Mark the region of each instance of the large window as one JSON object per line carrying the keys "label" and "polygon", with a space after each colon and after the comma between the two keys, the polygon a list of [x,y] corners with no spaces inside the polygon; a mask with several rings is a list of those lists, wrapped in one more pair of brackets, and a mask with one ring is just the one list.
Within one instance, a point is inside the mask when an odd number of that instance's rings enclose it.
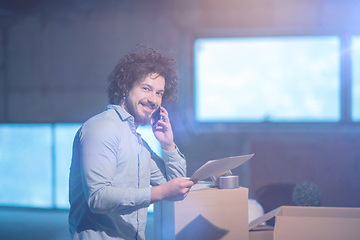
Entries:
{"label": "large window", "polygon": [[[68,189],[69,173],[72,151],[72,145],[74,137],[81,124],[0,124],[0,174],[1,178],[0,185],[0,206],[7,206],[31,207],[48,208],[56,208],[65,209],[69,208],[68,197]],[[148,143],[151,148],[161,157],[161,149],[160,145],[153,134],[150,126],[143,126],[137,130]]]}
{"label": "large window", "polygon": [[6,206],[16,206],[39,207],[49,208],[53,206],[52,199],[52,171],[53,163],[52,159],[51,134],[51,124],[2,124],[0,128],[0,174],[1,178],[0,185],[0,204]]}
{"label": "large window", "polygon": [[56,208],[69,208],[69,201],[68,194],[69,186],[68,188],[69,180],[69,171],[71,162],[72,152],[72,146],[74,137],[81,124],[54,124],[54,145],[55,179],[55,204]]}
{"label": "large window", "polygon": [[252,38],[201,38],[196,40],[194,46],[194,72],[195,114],[196,120],[200,122],[260,122],[264,121],[281,122],[335,122],[340,120],[340,39],[335,36],[318,36],[316,37],[274,37]]}
{"label": "large window", "polygon": [[355,121],[360,121],[360,36],[354,36],[352,39],[352,52],[351,50],[352,56],[352,120]]}

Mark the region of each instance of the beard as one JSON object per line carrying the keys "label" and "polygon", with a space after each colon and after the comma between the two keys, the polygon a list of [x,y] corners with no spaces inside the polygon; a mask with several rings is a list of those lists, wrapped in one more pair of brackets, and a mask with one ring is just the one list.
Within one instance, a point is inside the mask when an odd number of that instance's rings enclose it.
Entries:
{"label": "beard", "polygon": [[147,115],[145,112],[145,114],[141,114],[139,111],[138,106],[139,103],[133,103],[129,98],[125,98],[125,100],[124,104],[127,111],[134,117],[134,121],[140,125],[143,126],[150,124],[151,114]]}

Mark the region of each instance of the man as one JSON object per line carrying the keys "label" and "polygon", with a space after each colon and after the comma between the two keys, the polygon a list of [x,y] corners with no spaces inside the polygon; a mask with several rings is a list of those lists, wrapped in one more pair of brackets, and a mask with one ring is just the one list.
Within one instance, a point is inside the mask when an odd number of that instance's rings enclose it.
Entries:
{"label": "man", "polygon": [[[152,49],[144,47],[122,58],[109,77],[109,85],[108,92],[110,104],[105,111],[91,118],[83,124],[77,133],[74,140],[72,161],[70,170],[69,197],[71,207],[69,215],[69,226],[72,239],[144,239],[147,213],[147,207],[152,203],[162,200],[168,200],[175,201],[184,199],[194,182],[186,178],[186,161],[173,142],[173,134],[168,113],[161,103],[175,99],[178,78],[174,69],[175,61],[165,57]],[[154,134],[161,145],[163,154],[163,159],[156,155],[136,131],[138,125],[145,125],[150,123]],[[160,119],[156,124],[151,115],[160,107]]]}

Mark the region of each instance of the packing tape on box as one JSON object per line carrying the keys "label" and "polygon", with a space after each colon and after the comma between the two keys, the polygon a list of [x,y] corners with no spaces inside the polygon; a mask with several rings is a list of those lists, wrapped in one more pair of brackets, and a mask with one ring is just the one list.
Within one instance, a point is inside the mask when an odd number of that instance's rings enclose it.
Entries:
{"label": "packing tape on box", "polygon": [[222,189],[232,189],[239,188],[239,177],[236,175],[229,175],[227,176],[220,176],[218,179],[219,188]]}

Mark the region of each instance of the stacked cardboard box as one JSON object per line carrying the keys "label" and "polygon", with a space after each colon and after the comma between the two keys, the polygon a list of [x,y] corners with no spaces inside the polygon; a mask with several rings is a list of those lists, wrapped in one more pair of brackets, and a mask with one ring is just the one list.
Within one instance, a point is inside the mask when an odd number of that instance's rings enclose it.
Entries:
{"label": "stacked cardboard box", "polygon": [[282,206],[274,210],[253,221],[249,225],[249,230],[254,229],[263,222],[275,217],[275,226],[273,232],[273,239],[276,240],[313,240],[337,240],[341,239],[352,240],[356,240],[360,239],[360,208],[321,207],[310,207],[288,206]]}
{"label": "stacked cardboard box", "polygon": [[[360,239],[360,208],[318,207],[306,207],[282,206],[260,217],[248,224],[248,189],[242,187],[235,189],[220,189],[213,187],[207,187],[190,191],[186,199],[182,201],[174,202],[164,201],[156,203],[154,207],[154,223],[155,239],[160,240],[199,240],[203,239],[210,240],[241,240],[305,240],[337,240],[341,239],[352,240],[356,240]],[[275,217],[275,227],[260,226],[260,224],[272,218]]]}
{"label": "stacked cardboard box", "polygon": [[177,202],[162,201],[154,205],[154,213],[155,239],[178,240],[198,240],[202,239],[211,240],[219,239],[230,240],[237,239],[248,240],[248,189],[242,187],[235,189],[220,189],[212,187],[190,191],[185,200]]}

